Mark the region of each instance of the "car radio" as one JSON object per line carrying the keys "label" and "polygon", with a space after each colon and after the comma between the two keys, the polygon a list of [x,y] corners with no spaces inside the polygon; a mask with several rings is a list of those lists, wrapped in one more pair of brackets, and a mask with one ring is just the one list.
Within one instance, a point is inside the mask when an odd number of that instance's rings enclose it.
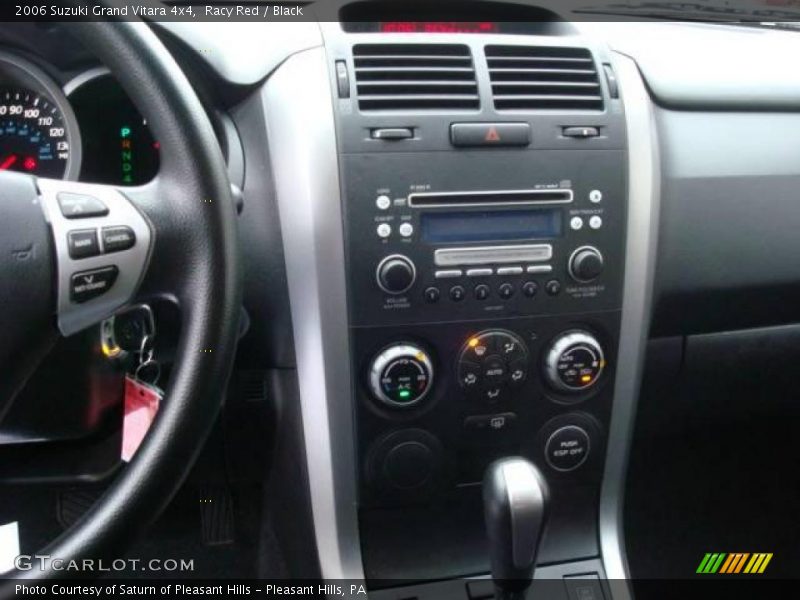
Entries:
{"label": "car radio", "polygon": [[383,154],[381,168],[369,164],[367,155],[346,156],[348,179],[359,184],[348,188],[349,201],[346,213],[349,234],[352,321],[360,325],[393,324],[570,312],[584,310],[604,310],[618,306],[620,294],[623,225],[625,218],[620,152],[570,152],[569,168],[549,166],[558,156],[505,153],[477,156],[473,153],[432,154],[426,160],[425,177],[410,171],[408,155]]}

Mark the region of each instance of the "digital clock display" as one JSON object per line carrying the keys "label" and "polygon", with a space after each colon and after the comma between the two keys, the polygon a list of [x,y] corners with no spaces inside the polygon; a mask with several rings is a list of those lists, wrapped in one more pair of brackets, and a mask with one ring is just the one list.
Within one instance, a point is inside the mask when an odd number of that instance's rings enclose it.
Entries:
{"label": "digital clock display", "polygon": [[481,34],[496,33],[500,32],[499,23],[487,21],[481,22],[451,22],[431,21],[427,22],[423,21],[389,21],[379,23],[379,31],[383,33],[471,33]]}

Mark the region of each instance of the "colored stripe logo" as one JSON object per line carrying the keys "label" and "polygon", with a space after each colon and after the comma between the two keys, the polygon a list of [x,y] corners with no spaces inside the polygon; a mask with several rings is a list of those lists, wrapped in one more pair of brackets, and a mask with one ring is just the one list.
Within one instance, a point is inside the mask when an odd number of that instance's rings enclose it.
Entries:
{"label": "colored stripe logo", "polygon": [[706,553],[698,567],[695,573],[702,574],[762,574],[773,557],[773,553]]}

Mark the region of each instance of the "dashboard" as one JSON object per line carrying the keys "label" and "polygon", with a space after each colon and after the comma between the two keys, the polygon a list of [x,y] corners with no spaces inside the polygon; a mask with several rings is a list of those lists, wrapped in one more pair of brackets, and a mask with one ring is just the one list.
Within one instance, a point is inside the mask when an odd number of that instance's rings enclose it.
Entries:
{"label": "dashboard", "polygon": [[159,147],[142,116],[116,81],[104,68],[95,67],[76,75],[62,84],[56,81],[65,74],[50,74],[32,60],[13,50],[0,50],[0,169],[24,172],[43,177],[127,186],[140,185],[149,181],[158,173]]}
{"label": "dashboard", "polygon": [[[287,497],[306,498],[322,575],[333,579],[366,578],[375,590],[392,581],[418,582],[480,575],[489,571],[481,513],[480,480],[487,465],[497,458],[519,453],[541,467],[552,487],[553,503],[539,558],[546,577],[627,577],[619,511],[647,336],[677,336],[798,320],[800,292],[800,269],[788,258],[797,254],[800,75],[773,59],[775,49],[796,56],[800,34],[716,24],[563,22],[536,8],[527,22],[506,20],[510,4],[468,2],[461,21],[444,21],[431,13],[374,15],[371,2],[341,3],[341,10],[319,23],[160,23],[158,34],[180,44],[182,65],[202,64],[204,77],[193,80],[199,90],[217,89],[208,114],[226,116],[228,159],[239,149],[237,177],[246,200],[240,225],[249,329],[241,341],[237,369],[271,373],[271,389],[292,419],[291,465],[303,460],[308,480],[286,473]],[[159,173],[159,144],[126,94],[106,70],[90,61],[68,67],[7,47],[0,54],[0,167],[53,177],[126,186],[145,184]],[[376,598],[446,597],[441,595],[384,589]]]}

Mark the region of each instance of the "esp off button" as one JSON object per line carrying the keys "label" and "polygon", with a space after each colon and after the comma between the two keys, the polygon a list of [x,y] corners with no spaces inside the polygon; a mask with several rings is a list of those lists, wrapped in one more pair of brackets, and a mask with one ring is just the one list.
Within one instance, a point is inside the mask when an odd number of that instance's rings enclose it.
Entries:
{"label": "esp off button", "polygon": [[545,457],[548,464],[554,469],[561,472],[568,472],[579,468],[587,460],[590,450],[590,441],[589,434],[582,428],[576,425],[568,425],[558,429],[550,435],[545,445]]}

